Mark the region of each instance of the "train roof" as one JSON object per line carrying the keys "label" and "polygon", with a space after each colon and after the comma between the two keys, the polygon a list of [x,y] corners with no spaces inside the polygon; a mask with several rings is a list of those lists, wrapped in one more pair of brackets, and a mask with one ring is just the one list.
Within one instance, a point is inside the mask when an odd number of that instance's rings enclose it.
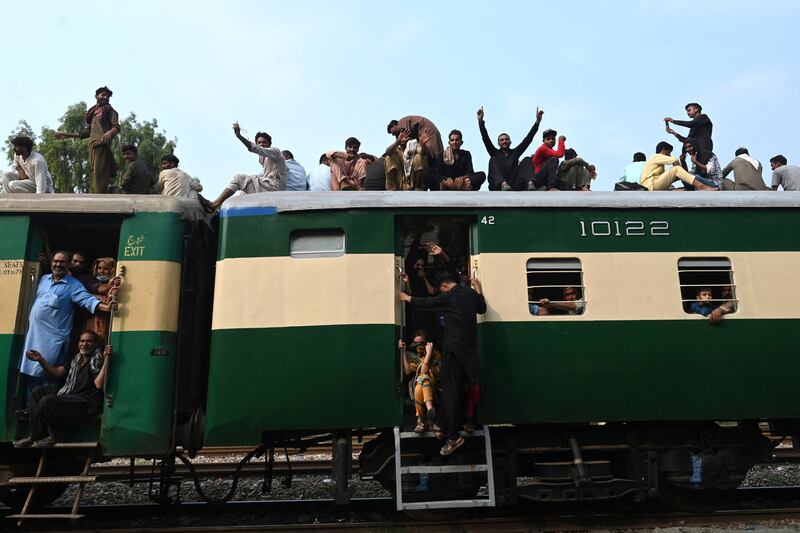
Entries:
{"label": "train roof", "polygon": [[162,195],[80,194],[66,194],[26,194],[0,195],[0,213],[23,213],[27,214],[46,213],[81,213],[129,215],[142,212],[170,212],[179,213],[183,219],[196,220],[207,217],[197,199],[171,197]]}
{"label": "train roof", "polygon": [[359,191],[355,192],[275,192],[235,196],[226,202],[221,216],[245,216],[258,213],[350,209],[446,208],[587,208],[637,209],[643,208],[800,208],[800,192],[750,191],[709,193],[668,191],[658,192],[499,192],[479,191],[470,193],[452,191],[428,192]]}

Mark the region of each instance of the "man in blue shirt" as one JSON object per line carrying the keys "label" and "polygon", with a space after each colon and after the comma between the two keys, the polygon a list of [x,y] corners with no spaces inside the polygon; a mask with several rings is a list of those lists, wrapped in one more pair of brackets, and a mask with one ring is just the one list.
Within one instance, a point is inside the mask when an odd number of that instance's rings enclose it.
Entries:
{"label": "man in blue shirt", "polygon": [[288,173],[287,181],[285,190],[290,191],[306,191],[308,188],[308,183],[305,169],[301,164],[294,159],[292,152],[283,149],[282,153],[287,167]]}
{"label": "man in blue shirt", "polygon": [[65,366],[76,305],[82,307],[92,313],[99,311],[107,312],[118,307],[116,303],[105,304],[86,290],[81,282],[68,274],[68,260],[70,256],[68,252],[59,251],[53,254],[51,262],[51,273],[42,276],[37,287],[35,300],[31,308],[28,327],[20,365],[20,372],[26,383],[26,404],[29,405],[33,389],[42,385],[56,385],[52,378],[45,375],[40,364],[24,356],[28,351],[35,351],[41,354],[51,366]]}
{"label": "man in blue shirt", "polygon": [[623,173],[619,180],[621,182],[634,183],[639,184],[646,160],[647,159],[645,154],[641,152],[636,152],[633,156],[633,161],[624,168]]}

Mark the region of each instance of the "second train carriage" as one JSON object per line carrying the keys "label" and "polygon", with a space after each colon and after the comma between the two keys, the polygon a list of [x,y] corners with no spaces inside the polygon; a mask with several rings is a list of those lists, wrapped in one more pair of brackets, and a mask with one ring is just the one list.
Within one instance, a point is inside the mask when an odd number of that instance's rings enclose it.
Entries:
{"label": "second train carriage", "polygon": [[[660,194],[574,193],[361,193],[276,193],[236,197],[225,203],[216,236],[196,203],[171,199],[58,195],[4,200],[0,206],[3,261],[1,326],[3,389],[2,461],[7,473],[31,458],[9,444],[24,428],[17,418],[16,371],[38,254],[49,240],[117,257],[128,268],[112,339],[115,349],[107,403],[97,438],[104,456],[160,457],[166,485],[180,445],[191,452],[200,446],[239,445],[267,448],[333,441],[337,501],[348,501],[349,436],[373,434],[360,456],[360,476],[380,481],[395,492],[401,509],[513,504],[519,499],[548,500],[605,499],[631,494],[640,499],[658,494],[704,499],[737,486],[751,464],[767,457],[772,445],[762,434],[757,422],[769,421],[774,436],[800,434],[800,408],[792,400],[791,377],[797,368],[798,282],[790,274],[798,264],[800,198],[791,193]],[[432,438],[403,438],[410,409],[395,341],[407,333],[403,307],[398,302],[399,276],[409,252],[426,240],[437,240],[482,281],[489,311],[478,320],[484,385],[478,416],[486,431],[446,462],[437,456],[439,444]],[[736,308],[718,327],[687,311],[697,287],[708,285],[718,298],[722,287],[731,287]],[[570,315],[534,315],[539,298],[559,299],[565,286],[576,288],[583,311]],[[433,477],[427,494],[414,491],[419,472]]]}

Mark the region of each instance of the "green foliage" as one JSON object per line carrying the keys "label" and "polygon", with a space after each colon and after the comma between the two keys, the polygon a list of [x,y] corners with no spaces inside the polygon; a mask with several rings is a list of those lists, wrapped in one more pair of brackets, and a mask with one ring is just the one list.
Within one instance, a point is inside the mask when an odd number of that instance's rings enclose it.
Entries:
{"label": "green foliage", "polygon": [[[70,132],[81,132],[87,129],[84,119],[87,109],[86,102],[79,102],[69,106],[60,119],[56,130],[44,126],[38,139],[26,121],[21,121],[8,138],[6,154],[10,163],[13,157],[13,149],[10,144],[10,139],[21,134],[30,136],[36,144],[33,148],[43,155],[48,164],[48,168],[54,179],[55,190],[60,193],[79,192],[91,192],[92,183],[88,149],[89,143],[88,139],[71,139],[59,140],[55,138],[55,131]],[[139,151],[139,156],[156,176],[159,169],[161,156],[167,153],[173,153],[176,147],[177,139],[168,139],[164,131],[159,131],[156,119],[140,122],[133,112],[121,122],[121,132],[115,139],[112,146],[120,173],[125,164],[121,157],[120,146],[124,144],[136,144]]]}

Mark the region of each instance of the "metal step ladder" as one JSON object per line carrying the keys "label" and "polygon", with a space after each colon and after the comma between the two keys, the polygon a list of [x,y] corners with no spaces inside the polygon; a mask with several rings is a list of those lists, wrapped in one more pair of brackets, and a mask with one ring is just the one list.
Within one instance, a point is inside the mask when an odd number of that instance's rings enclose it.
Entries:
{"label": "metal step ladder", "polygon": [[[82,443],[55,443],[52,447],[42,448],[35,476],[31,477],[12,477],[7,482],[12,485],[29,485],[27,497],[19,514],[6,515],[11,519],[17,519],[17,526],[21,526],[25,519],[61,519],[76,520],[85,516],[77,513],[81,497],[86,483],[95,481],[97,477],[88,475],[93,456],[92,451],[98,447],[98,442],[84,442]],[[37,488],[43,485],[63,484],[66,483],[79,483],[75,496],[70,514],[56,513],[42,513],[32,514],[28,512],[32,504]],[[47,452],[54,448],[64,449],[62,448],[83,449],[87,451],[85,462],[81,474],[77,476],[41,476],[44,468]]]}
{"label": "metal step ladder", "polygon": [[[401,444],[403,440],[426,438],[435,438],[434,434],[430,432],[419,434],[411,431],[407,432],[401,431],[399,427],[394,427],[395,453],[396,502],[398,511],[409,510],[485,507],[495,507],[496,503],[495,495],[491,439],[488,425],[484,425],[482,430],[477,430],[469,434],[461,431],[461,436],[467,439],[483,437],[484,443],[485,463],[479,464],[429,465],[418,465],[402,466]],[[407,474],[447,474],[462,473],[486,472],[487,478],[487,484],[488,496],[457,500],[438,500],[407,502],[403,502],[403,476]]]}

